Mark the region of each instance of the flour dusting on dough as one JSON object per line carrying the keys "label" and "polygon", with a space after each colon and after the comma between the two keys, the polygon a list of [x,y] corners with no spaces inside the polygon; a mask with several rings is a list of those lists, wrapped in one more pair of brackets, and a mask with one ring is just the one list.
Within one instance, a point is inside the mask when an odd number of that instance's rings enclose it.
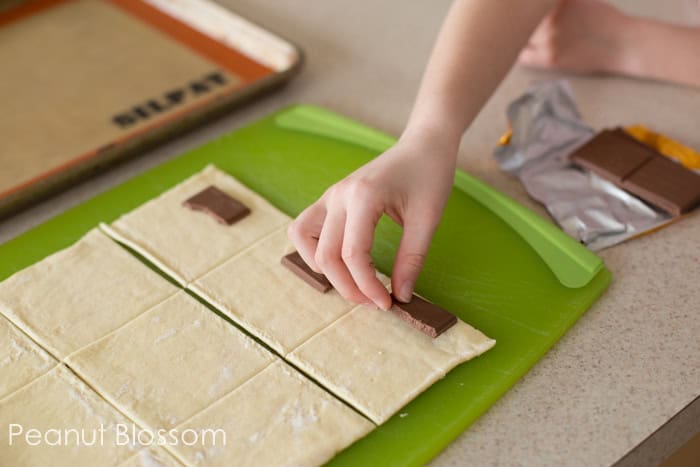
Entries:
{"label": "flour dusting on dough", "polygon": [[52,360],[46,354],[42,354],[43,362],[38,368],[40,370],[44,370],[48,369],[51,365],[52,364]]}
{"label": "flour dusting on dough", "polygon": [[130,388],[128,382],[124,383],[120,386],[119,387],[115,393],[115,398],[117,399],[121,398],[124,394],[128,393]]}
{"label": "flour dusting on dough", "polygon": [[39,370],[45,370],[51,365],[51,361],[46,353],[35,351],[14,338],[10,337],[9,341],[10,347],[10,351],[8,355],[0,361],[0,367],[6,366],[21,360],[23,356],[33,354],[42,359],[42,363],[34,365]]}
{"label": "flour dusting on dough", "polygon": [[16,285],[19,286],[23,285],[28,282],[30,281],[30,274],[26,274],[24,275],[19,275],[16,280]]}
{"label": "flour dusting on dough", "polygon": [[177,329],[173,328],[171,328],[159,336],[158,336],[154,342],[154,344],[158,344],[164,340],[165,340],[171,337],[177,333]]}
{"label": "flour dusting on dough", "polygon": [[233,376],[233,371],[230,364],[224,366],[221,368],[218,381],[211,385],[208,392],[210,396],[215,396],[218,392],[221,386],[227,384]]}
{"label": "flour dusting on dough", "polygon": [[10,348],[11,346],[10,352],[5,358],[0,361],[0,367],[6,366],[18,360],[26,351],[26,349],[18,343],[15,339],[11,337],[10,340]]}
{"label": "flour dusting on dough", "polygon": [[206,448],[207,458],[212,459],[218,457],[221,453],[222,452],[220,448],[216,446],[213,446],[207,449]]}
{"label": "flour dusting on dough", "polygon": [[14,351],[14,356],[15,360],[20,359],[18,358],[24,355],[24,354],[29,352],[29,349],[15,340],[16,339],[11,339],[10,343],[13,351]]}
{"label": "flour dusting on dough", "polygon": [[[85,399],[84,395],[75,388],[70,388],[69,393],[71,398],[79,403],[79,404],[87,414],[91,417],[98,416],[95,412],[94,407],[90,404],[88,400]],[[103,417],[97,417],[101,419]]]}
{"label": "flour dusting on dough", "polygon": [[156,458],[149,450],[143,450],[138,453],[139,462],[142,467],[163,467],[164,465],[160,459]]}
{"label": "flour dusting on dough", "polygon": [[142,401],[145,395],[144,389],[142,387],[138,387],[134,389],[134,398],[138,401]]}
{"label": "flour dusting on dough", "polygon": [[302,406],[301,408],[299,398],[294,403],[293,407],[291,408],[292,412],[289,418],[289,423],[295,431],[307,429],[309,424],[317,423],[318,419],[316,412],[314,405],[306,412]]}

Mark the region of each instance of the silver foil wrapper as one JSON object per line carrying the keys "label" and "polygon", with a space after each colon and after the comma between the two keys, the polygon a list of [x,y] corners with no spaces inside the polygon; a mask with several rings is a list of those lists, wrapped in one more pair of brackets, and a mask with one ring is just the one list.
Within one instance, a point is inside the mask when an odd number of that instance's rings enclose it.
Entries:
{"label": "silver foil wrapper", "polygon": [[534,84],[523,95],[509,105],[506,113],[513,131],[509,144],[497,147],[495,156],[502,169],[517,176],[532,197],[543,204],[551,215],[565,232],[596,252],[669,222],[671,217],[667,214],[657,210],[609,182],[586,170],[573,165],[569,160],[569,155],[594,135],[594,131],[583,122],[577,110],[569,83],[565,81],[552,81]]}

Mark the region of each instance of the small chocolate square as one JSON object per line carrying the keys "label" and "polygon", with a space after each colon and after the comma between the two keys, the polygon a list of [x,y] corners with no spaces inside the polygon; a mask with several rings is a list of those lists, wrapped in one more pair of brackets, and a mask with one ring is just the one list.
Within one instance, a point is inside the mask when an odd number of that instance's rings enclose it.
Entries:
{"label": "small chocolate square", "polygon": [[325,293],[333,287],[325,275],[317,273],[310,268],[301,257],[297,251],[284,256],[281,260],[281,264],[288,268],[304,281],[319,291]]}
{"label": "small chocolate square", "polygon": [[691,210],[700,203],[700,175],[693,172],[665,157],[661,156],[649,160],[623,181],[622,187],[651,204],[660,208],[673,215],[679,215]]}
{"label": "small chocolate square", "polygon": [[414,295],[409,303],[400,302],[392,295],[393,304],[390,310],[395,314],[415,328],[428,335],[435,338],[457,323],[457,318],[453,315],[440,307]]}
{"label": "small chocolate square", "polygon": [[619,128],[601,131],[585,144],[575,151],[571,156],[571,160],[581,166],[616,184],[620,183],[624,178],[649,159],[657,155],[655,151],[637,141]]}
{"label": "small chocolate square", "polygon": [[218,222],[227,225],[231,225],[248,215],[250,211],[246,206],[214,186],[210,186],[186,200],[183,204],[191,209],[205,212],[210,215]]}

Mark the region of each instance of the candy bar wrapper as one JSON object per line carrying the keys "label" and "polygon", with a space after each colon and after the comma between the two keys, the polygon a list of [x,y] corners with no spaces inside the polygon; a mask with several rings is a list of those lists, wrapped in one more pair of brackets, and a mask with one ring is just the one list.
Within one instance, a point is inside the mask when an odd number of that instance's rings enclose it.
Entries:
{"label": "candy bar wrapper", "polygon": [[544,205],[553,218],[565,232],[595,251],[614,245],[670,222],[671,216],[652,207],[600,177],[572,164],[569,159],[570,154],[592,137],[595,132],[583,122],[575,104],[569,84],[565,81],[551,81],[533,84],[524,94],[509,105],[507,115],[512,131],[508,142],[496,148],[495,156],[502,169],[518,177],[529,194]]}

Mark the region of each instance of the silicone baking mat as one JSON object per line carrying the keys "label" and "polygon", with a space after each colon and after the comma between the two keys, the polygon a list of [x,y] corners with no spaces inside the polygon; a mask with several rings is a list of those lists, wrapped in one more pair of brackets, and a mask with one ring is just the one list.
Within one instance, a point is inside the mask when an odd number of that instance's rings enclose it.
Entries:
{"label": "silicone baking mat", "polygon": [[301,55],[294,46],[208,0],[33,0],[0,9],[0,101],[3,107],[0,121],[0,217],[118,158],[124,157],[252,94],[280,83],[297,69]]}
{"label": "silicone baking mat", "polygon": [[[482,356],[459,366],[406,406],[397,415],[330,461],[335,465],[422,465],[444,448],[485,411],[544,355],[605,290],[612,277],[599,258],[547,221],[469,175],[459,172],[441,224],[437,230],[416,290],[498,341],[495,347]],[[289,215],[295,216],[332,184],[393,144],[393,138],[317,107],[297,106],[279,112],[151,170],[72,209],[0,247],[0,280],[70,244],[101,221],[108,223],[213,163],[242,181]],[[382,272],[389,273],[401,231],[392,221],[383,218],[378,227],[373,257]]]}

